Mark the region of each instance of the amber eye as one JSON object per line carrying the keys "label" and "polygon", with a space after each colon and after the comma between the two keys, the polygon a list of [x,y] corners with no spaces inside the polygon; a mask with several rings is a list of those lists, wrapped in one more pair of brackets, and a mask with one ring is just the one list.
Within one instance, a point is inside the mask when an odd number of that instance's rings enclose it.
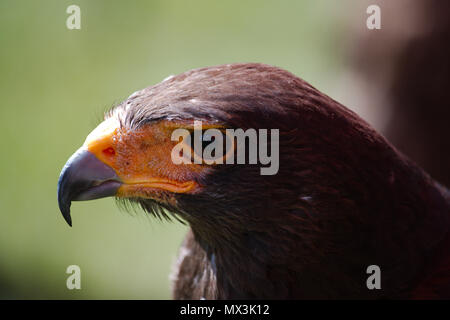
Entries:
{"label": "amber eye", "polygon": [[109,147],[105,149],[104,148],[103,153],[108,156],[112,156],[115,155],[115,150],[111,147]]}

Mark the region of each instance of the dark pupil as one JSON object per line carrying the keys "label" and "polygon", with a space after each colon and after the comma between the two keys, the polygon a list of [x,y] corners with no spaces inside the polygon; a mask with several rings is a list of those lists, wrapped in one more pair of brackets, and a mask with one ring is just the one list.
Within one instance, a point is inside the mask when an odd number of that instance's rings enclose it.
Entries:
{"label": "dark pupil", "polygon": [[[203,152],[203,151],[207,145],[209,145],[213,140],[214,142],[214,138],[213,137],[212,141],[203,141],[202,138],[204,134],[204,132],[200,133],[202,134],[197,133],[197,137],[195,137],[194,132],[195,131],[191,131],[190,134],[190,146],[194,151],[194,148],[195,144],[200,145],[201,145],[201,152]],[[198,141],[195,141],[195,138],[197,138]]]}
{"label": "dark pupil", "polygon": [[[203,132],[202,130],[201,135],[198,132],[197,135],[198,135],[197,140],[198,140],[197,145],[201,145],[201,150],[198,150],[202,153],[197,155],[202,156],[203,154],[204,149],[210,144],[214,142],[215,138],[214,136],[209,137],[212,138],[208,141],[203,140],[203,139],[206,135],[204,130]],[[190,134],[190,146],[194,151],[195,142],[195,138],[194,131],[191,131]],[[214,151],[212,155],[213,156],[215,156]],[[224,142],[225,144],[225,140],[223,140]]]}

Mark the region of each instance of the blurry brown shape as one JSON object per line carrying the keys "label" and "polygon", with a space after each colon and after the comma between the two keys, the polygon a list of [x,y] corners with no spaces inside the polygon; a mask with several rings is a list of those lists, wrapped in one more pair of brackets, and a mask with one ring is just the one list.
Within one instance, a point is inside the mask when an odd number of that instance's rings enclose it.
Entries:
{"label": "blurry brown shape", "polygon": [[446,185],[450,185],[450,61],[450,1],[428,0],[405,1],[375,1],[380,7],[382,12],[381,23],[381,30],[363,30],[351,57],[353,65],[363,77],[390,106],[390,119],[383,132],[395,146],[414,160],[437,180]]}

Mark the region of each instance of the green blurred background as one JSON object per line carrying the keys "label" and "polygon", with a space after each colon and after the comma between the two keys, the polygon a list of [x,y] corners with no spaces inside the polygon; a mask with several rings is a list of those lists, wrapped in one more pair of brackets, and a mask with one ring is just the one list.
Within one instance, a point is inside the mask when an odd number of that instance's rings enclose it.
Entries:
{"label": "green blurred background", "polygon": [[[1,97],[0,220],[0,299],[51,299],[163,299],[170,298],[169,273],[186,228],[178,223],[159,222],[142,214],[131,215],[119,210],[112,199],[73,203],[72,208],[74,227],[69,229],[59,213],[56,196],[56,184],[61,169],[68,158],[83,142],[86,136],[100,121],[105,110],[137,90],[159,82],[169,75],[204,66],[236,62],[261,62],[282,67],[300,76],[324,92],[332,93],[343,66],[343,49],[347,36],[345,27],[349,10],[359,10],[362,20],[366,10],[353,1],[120,1],[34,1],[0,0],[0,93]],[[81,266],[82,290],[67,290],[66,285],[66,267],[73,264]],[[81,30],[67,30],[66,25],[66,9],[71,3],[81,7]]]}

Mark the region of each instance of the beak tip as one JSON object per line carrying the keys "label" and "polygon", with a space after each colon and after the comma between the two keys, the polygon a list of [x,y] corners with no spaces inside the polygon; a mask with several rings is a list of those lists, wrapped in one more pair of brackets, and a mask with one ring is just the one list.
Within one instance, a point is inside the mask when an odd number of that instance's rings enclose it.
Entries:
{"label": "beak tip", "polygon": [[70,213],[70,205],[66,206],[60,206],[60,210],[64,219],[71,228],[72,226],[72,221]]}
{"label": "beak tip", "polygon": [[69,226],[70,227],[72,227],[72,223],[70,215],[66,216],[68,217],[65,216],[64,218],[67,223]]}
{"label": "beak tip", "polygon": [[58,180],[57,189],[57,198],[60,211],[68,225],[72,227],[72,221],[70,213],[71,201],[91,200],[115,195],[121,184],[114,170],[109,166],[100,161],[96,156],[82,147],[72,155],[66,163],[61,172]]}

